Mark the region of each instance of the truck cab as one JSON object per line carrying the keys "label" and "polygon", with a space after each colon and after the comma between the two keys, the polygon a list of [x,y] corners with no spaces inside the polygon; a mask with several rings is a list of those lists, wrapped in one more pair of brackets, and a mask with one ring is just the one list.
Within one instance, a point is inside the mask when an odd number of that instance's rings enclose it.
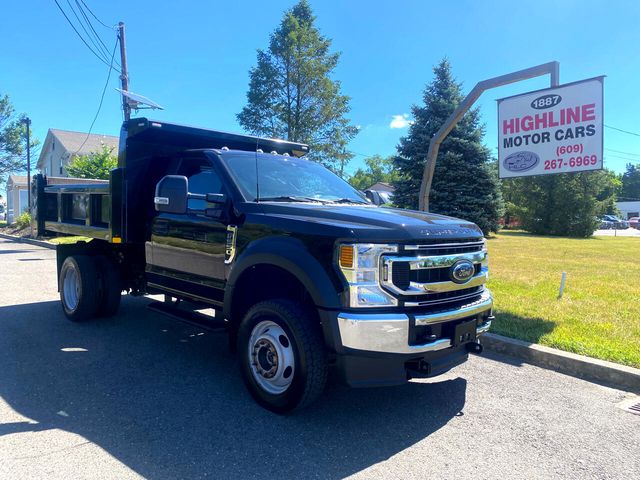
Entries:
{"label": "truck cab", "polygon": [[[438,375],[465,361],[469,353],[482,351],[478,337],[489,329],[492,318],[492,297],[486,286],[489,259],[481,230],[470,222],[428,213],[376,206],[349,184],[319,164],[304,157],[309,148],[303,144],[231,134],[134,118],[122,127],[118,169],[113,170],[108,188],[74,185],[48,186],[43,176],[34,179],[38,233],[81,234],[92,237],[92,242],[58,246],[58,274],[62,308],[69,319],[82,322],[98,315],[115,315],[122,291],[139,295],[164,293],[165,302],[156,308],[177,317],[226,331],[231,348],[237,352],[242,377],[255,401],[279,414],[303,407],[318,399],[330,374],[355,387],[403,384],[412,378]],[[197,312],[205,307],[215,309],[215,317],[205,318]]]}

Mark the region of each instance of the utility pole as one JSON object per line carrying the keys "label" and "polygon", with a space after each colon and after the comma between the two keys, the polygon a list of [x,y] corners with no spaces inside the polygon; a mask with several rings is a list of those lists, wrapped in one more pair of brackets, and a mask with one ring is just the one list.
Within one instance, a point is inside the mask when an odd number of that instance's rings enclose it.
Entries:
{"label": "utility pole", "polygon": [[[121,81],[121,87],[124,92],[129,91],[129,83],[126,52],[125,35],[125,25],[123,22],[119,22],[119,38],[121,62],[121,73],[120,77]],[[122,101],[123,99],[123,108],[125,121],[130,121],[131,108],[125,95],[123,93]]]}
{"label": "utility pole", "polygon": [[30,118],[26,117],[22,120],[26,125],[26,132],[27,154],[27,184],[28,212],[31,213],[31,179],[30,156],[30,126],[31,122]]}

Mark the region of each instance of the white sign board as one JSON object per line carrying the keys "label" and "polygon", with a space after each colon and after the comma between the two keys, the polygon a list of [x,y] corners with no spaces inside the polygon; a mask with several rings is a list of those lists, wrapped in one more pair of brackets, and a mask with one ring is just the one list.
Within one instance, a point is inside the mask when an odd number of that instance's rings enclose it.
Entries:
{"label": "white sign board", "polygon": [[499,143],[498,152],[500,178],[505,178],[603,169],[603,77],[595,78],[498,100]]}

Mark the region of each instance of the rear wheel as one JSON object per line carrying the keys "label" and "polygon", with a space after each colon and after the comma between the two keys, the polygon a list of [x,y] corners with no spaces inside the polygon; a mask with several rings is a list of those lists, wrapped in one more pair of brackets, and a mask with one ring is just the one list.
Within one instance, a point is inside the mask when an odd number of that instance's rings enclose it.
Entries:
{"label": "rear wheel", "polygon": [[291,301],[282,299],[258,303],[247,312],[240,325],[238,332],[238,352],[243,378],[251,394],[260,405],[277,413],[283,413],[302,408],[312,403],[323,391],[327,376],[327,358],[319,326],[307,310]]}
{"label": "rear wheel", "polygon": [[62,264],[59,279],[59,288],[61,301],[64,312],[68,319],[76,322],[88,320],[94,316],[97,310],[99,295],[99,281],[96,267],[92,258],[84,255],[68,256]]}

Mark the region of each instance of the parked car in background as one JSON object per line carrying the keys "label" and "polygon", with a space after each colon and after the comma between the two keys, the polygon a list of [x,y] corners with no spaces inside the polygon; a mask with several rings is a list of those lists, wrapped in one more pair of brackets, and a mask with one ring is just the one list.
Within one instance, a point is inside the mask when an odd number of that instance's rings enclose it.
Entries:
{"label": "parked car in background", "polygon": [[613,228],[613,223],[610,221],[606,220],[603,218],[599,218],[596,220],[600,221],[600,224],[599,229],[602,230],[608,230]]}
{"label": "parked car in background", "polygon": [[0,204],[0,221],[4,221],[6,220],[6,216],[5,207],[4,205]]}
{"label": "parked car in background", "polygon": [[602,221],[612,222],[612,227],[610,228],[621,229],[628,229],[629,227],[629,223],[627,220],[623,220],[613,215],[605,215],[602,217]]}
{"label": "parked car in background", "polygon": [[628,219],[629,225],[631,228],[635,228],[638,229],[639,227],[640,221],[640,217],[632,217]]}

